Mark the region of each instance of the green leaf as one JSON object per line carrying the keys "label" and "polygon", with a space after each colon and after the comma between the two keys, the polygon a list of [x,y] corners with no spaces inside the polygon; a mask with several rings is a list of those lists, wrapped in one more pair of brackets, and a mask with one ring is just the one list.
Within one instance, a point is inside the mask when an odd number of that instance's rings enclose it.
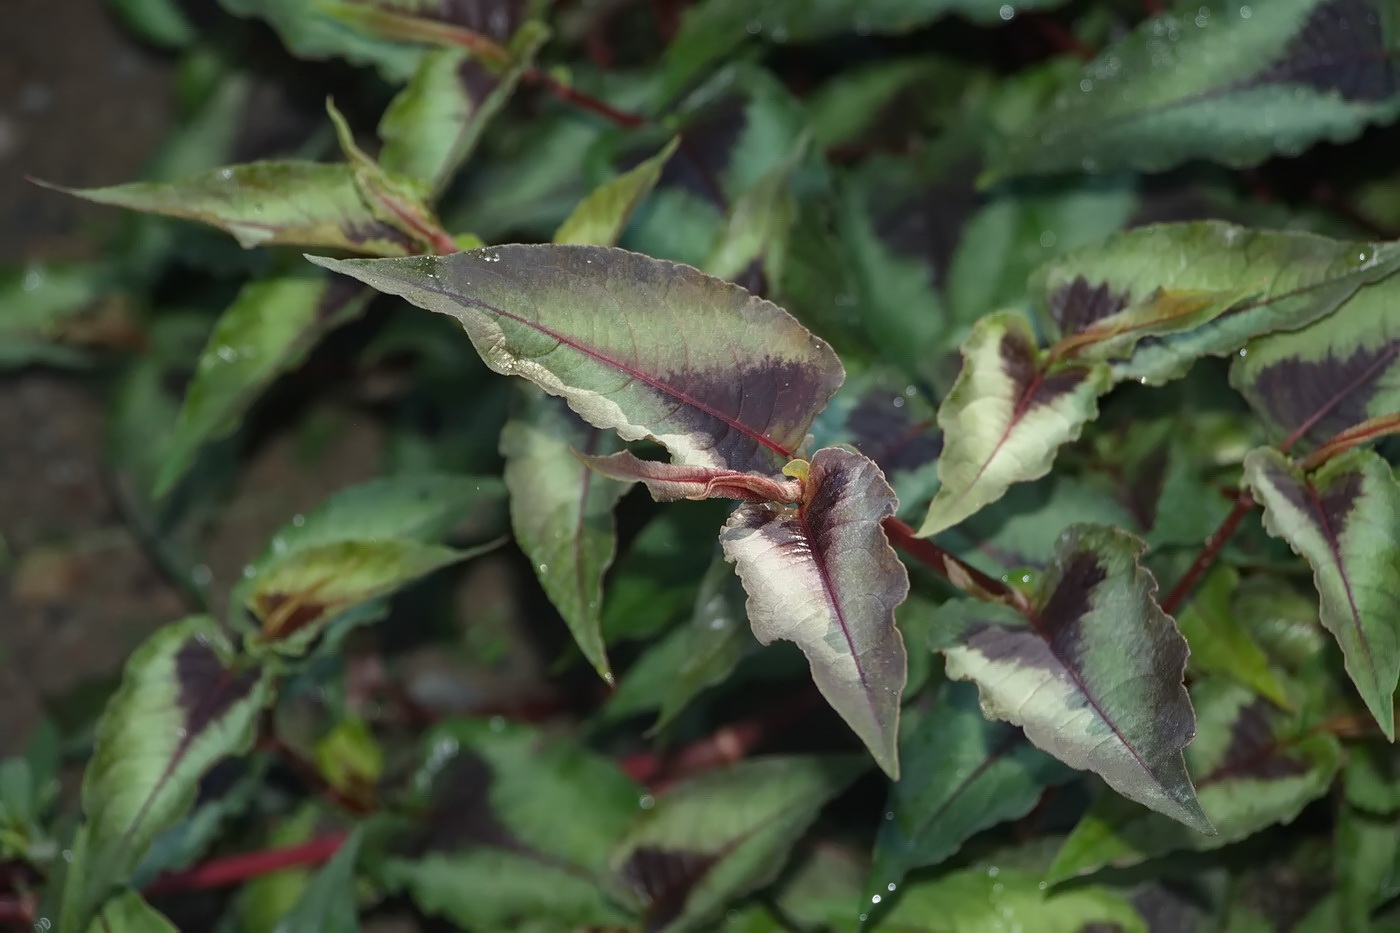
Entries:
{"label": "green leaf", "polygon": [[1374,452],[1357,449],[1338,456],[1308,475],[1275,450],[1262,448],[1250,452],[1244,459],[1245,480],[1256,500],[1264,506],[1264,524],[1269,533],[1284,540],[1311,565],[1320,598],[1321,621],[1342,647],[1347,672],[1387,738],[1394,739],[1394,695],[1400,674],[1400,620],[1394,611],[1400,584],[1400,487],[1389,464]]}
{"label": "green leaf", "polygon": [[1029,618],[1008,607],[963,600],[946,604],[934,623],[933,647],[946,655],[948,676],[978,683],[984,715],[1022,726],[1031,742],[1072,767],[1093,770],[1120,793],[1201,832],[1212,832],[1186,772],[1181,751],[1196,733],[1195,717],[1182,682],[1188,649],[1174,625],[1155,603],[1156,582],[1136,561],[1144,548],[1139,540],[1121,530],[1080,525],[1065,531],[1051,563],[1036,585]]}
{"label": "green leaf", "polygon": [[897,744],[900,698],[907,676],[907,657],[893,612],[908,594],[908,573],[887,540],[881,523],[894,514],[898,502],[875,463],[864,456],[833,447],[818,451],[811,461],[801,504],[795,509],[768,504],[747,504],[735,511],[719,536],[727,560],[733,562],[749,596],[746,610],[756,638],[765,645],[779,639],[795,642],[808,658],[817,688],[867,746],[879,765],[893,778],[899,774]]}
{"label": "green leaf", "polygon": [[1276,712],[1247,688],[1218,677],[1196,680],[1192,692],[1201,731],[1186,753],[1201,804],[1218,833],[1208,837],[1115,795],[1102,795],[1065,841],[1048,875],[1052,883],[1091,872],[1103,866],[1126,867],[1179,849],[1205,851],[1244,839],[1271,825],[1292,822],[1307,804],[1326,793],[1340,766],[1341,748],[1335,736],[1310,730],[1305,724]]}
{"label": "green leaf", "polygon": [[1293,705],[1267,655],[1250,632],[1245,619],[1235,611],[1230,601],[1238,585],[1238,574],[1228,567],[1217,567],[1196,592],[1177,620],[1179,629],[1191,648],[1189,665],[1193,672],[1214,674],[1233,679],[1281,708],[1290,709]]}
{"label": "green leaf", "polygon": [[354,895],[355,867],[362,838],[362,830],[356,830],[349,835],[328,863],[314,874],[297,903],[276,927],[275,933],[298,933],[315,929],[321,933],[357,933],[361,929]]}
{"label": "green leaf", "polygon": [[615,851],[612,862],[623,881],[630,885],[646,906],[644,929],[658,933],[673,933],[696,929],[740,896],[776,878],[792,846],[816,816],[822,805],[852,782],[862,770],[862,763],[851,758],[791,757],[774,756],[743,761],[731,767],[697,776],[673,787],[642,813]]}
{"label": "green leaf", "polygon": [[687,9],[679,33],[668,50],[665,71],[666,97],[676,93],[707,67],[732,56],[743,43],[757,36],[775,44],[812,42],[843,33],[863,35],[910,32],[942,16],[955,13],[989,24],[1006,20],[1014,10],[1054,6],[1058,0],[1020,0],[1012,5],[994,0],[769,0],[759,9],[749,0],[706,0]]}
{"label": "green leaf", "polygon": [[[287,914],[296,907],[306,890],[314,871],[311,866],[291,866],[280,871],[248,879],[237,894],[235,912],[238,929],[243,933],[273,933]],[[269,828],[265,844],[271,847],[284,848],[308,843],[316,836],[319,824],[327,818],[324,805],[318,800],[306,800],[284,814]]]}
{"label": "green leaf", "polygon": [[[137,891],[127,889],[112,899],[88,928],[89,933],[178,933],[178,929],[170,920],[150,906]],[[36,923],[36,929],[42,928]]]}
{"label": "green leaf", "polygon": [[386,40],[346,26],[345,17],[354,15],[361,4],[353,0],[219,0],[220,5],[236,16],[264,19],[273,27],[291,52],[299,58],[318,60],[340,56],[353,64],[373,64],[390,80],[405,80],[411,75],[422,52],[420,48]]}
{"label": "green leaf", "polygon": [[156,495],[165,495],[189,468],[202,445],[232,433],[256,398],[279,375],[296,367],[327,332],[358,315],[367,303],[368,293],[347,289],[323,277],[298,275],[255,280],[246,284],[232,304],[223,312],[200,356],[156,483]]}
{"label": "green leaf", "polygon": [[1392,121],[1400,110],[1400,88],[1392,78],[1400,47],[1388,7],[1366,0],[1295,0],[1251,6],[1211,0],[1203,4],[1146,19],[1064,84],[1038,121],[1027,127],[988,168],[988,175],[1131,169],[1160,172],[1196,158],[1208,158],[1236,167],[1255,165],[1276,154],[1294,157],[1316,142],[1354,139],[1367,124]]}
{"label": "green leaf", "polygon": [[484,361],[497,372],[526,377],[552,394],[564,396],[574,410],[595,427],[615,429],[625,440],[658,439],[681,464],[776,472],[802,442],[813,418],[843,379],[843,370],[830,348],[775,305],[688,267],[606,247],[515,245],[435,257],[394,260],[331,260],[317,257],[311,261],[460,320]]}
{"label": "green leaf", "polygon": [[428,809],[406,844],[406,856],[390,856],[379,871],[389,888],[405,890],[421,908],[474,930],[516,930],[526,918],[554,930],[627,925],[631,911],[607,893],[608,855],[623,837],[638,808],[643,792],[619,772],[615,764],[566,742],[497,720],[491,723],[460,721],[438,725],[426,738],[424,764],[414,779],[415,800]]}
{"label": "green leaf", "polygon": [[938,422],[944,433],[944,447],[938,463],[940,487],[917,534],[923,538],[952,527],[1001,497],[1012,484],[1039,478],[1049,472],[1059,447],[1077,438],[1084,424],[1097,417],[1097,398],[1109,387],[1110,377],[1107,365],[1054,360],[1038,350],[1031,327],[1017,312],[1000,312],[981,319],[963,346],[963,368],[954,386],[939,408]]}
{"label": "green leaf", "polygon": [[554,234],[553,243],[560,244],[610,246],[615,245],[637,208],[655,188],[667,163],[678,147],[680,140],[677,136],[653,156],[628,171],[596,188],[577,205],[569,217]]}
{"label": "green leaf", "polygon": [[282,244],[309,247],[332,247],[370,255],[399,256],[420,252],[424,241],[421,232],[367,200],[354,168],[347,164],[327,164],[297,161],[265,161],[214,169],[166,183],[135,183],[95,189],[54,188],[89,201],[201,222],[230,233],[245,248]]}
{"label": "green leaf", "polygon": [[423,53],[407,86],[391,101],[377,129],[384,144],[379,158],[386,171],[420,179],[434,192],[442,191],[479,144],[486,126],[507,103],[534,57],[535,45],[517,50],[513,65],[494,74],[464,52],[453,48],[435,49]]}
{"label": "green leaf", "polygon": [[756,293],[767,293],[770,284],[782,281],[789,235],[796,218],[796,208],[791,189],[793,172],[806,147],[804,137],[789,158],[758,179],[747,191],[733,202],[725,228],[720,231],[704,265],[705,271],[720,278],[743,283]]}
{"label": "green leaf", "polygon": [[1244,395],[1257,415],[1280,439],[1297,431],[1300,440],[1314,447],[1370,418],[1400,411],[1400,281],[1390,279],[1362,287],[1334,313],[1298,330],[1264,336],[1251,341],[1231,365],[1231,384]]}
{"label": "green leaf", "polygon": [[1023,930],[1039,933],[1085,933],[1092,930],[1112,930],[1124,933],[1147,933],[1147,925],[1125,897],[1107,888],[1086,886],[1064,891],[1047,891],[1039,874],[1015,869],[978,867],[950,873],[932,881],[918,883],[904,890],[893,908],[872,929],[879,933],[995,933]]}
{"label": "green leaf", "polygon": [[1400,893],[1400,834],[1396,833],[1394,816],[1379,818],[1345,806],[1339,813],[1335,844],[1335,869],[1340,918],[1338,929],[1362,931],[1387,929],[1378,922],[1373,926],[1371,915],[1380,906]]}
{"label": "green leaf", "polygon": [[1362,285],[1383,279],[1400,267],[1400,244],[1334,240],[1304,232],[1256,231],[1217,221],[1143,226],[1114,236],[1102,245],[1080,249],[1040,269],[1030,284],[1047,332],[1071,343],[1079,355],[1112,360],[1114,379],[1160,384],[1183,375],[1197,358],[1233,354],[1252,338],[1273,331],[1298,329],[1333,312]]}
{"label": "green leaf", "polygon": [[1374,815],[1386,815],[1400,811],[1400,750],[1391,745],[1372,742],[1351,747],[1344,775],[1344,784],[1347,802],[1355,808]]}
{"label": "green leaf", "polygon": [[574,450],[594,456],[618,449],[616,437],[585,425],[559,399],[525,386],[524,402],[501,431],[500,448],[505,461],[504,481],[510,492],[510,512],[516,541],[531,563],[544,590],[568,626],[587,661],[610,683],[612,676],[601,631],[603,576],[616,554],[616,534],[612,511],[627,487],[588,468],[572,454]]}
{"label": "green leaf", "polygon": [[53,365],[78,365],[87,359],[81,351],[59,343],[75,319],[98,300],[107,286],[109,269],[95,264],[64,264],[31,262],[20,266],[12,266],[0,272],[0,370],[37,363]]}
{"label": "green leaf", "polygon": [[110,4],[127,26],[139,34],[142,39],[167,48],[186,48],[196,39],[197,33],[177,0],[111,0]]}
{"label": "green leaf", "polygon": [[924,711],[907,713],[901,739],[902,779],[893,785],[884,821],[879,824],[867,895],[889,891],[901,884],[911,869],[938,864],[954,854],[969,837],[999,823],[1026,815],[1036,803],[1045,788],[1071,779],[1074,773],[1027,742],[1019,728],[987,720],[978,708],[976,691],[970,685],[948,683],[934,706]]}
{"label": "green leaf", "polygon": [[88,819],[85,870],[69,875],[70,890],[65,890],[61,928],[82,930],[113,887],[125,879],[141,860],[157,833],[176,822],[193,802],[198,780],[217,760],[246,751],[253,741],[255,719],[272,696],[272,679],[269,671],[235,666],[230,642],[211,618],[191,617],[160,630],[128,660],[121,687],[110,701],[96,727],[94,755],[84,776],[82,799]]}
{"label": "green leaf", "polygon": [[684,508],[663,509],[647,523],[618,560],[608,582],[603,613],[603,629],[607,643],[654,636],[688,617],[693,611],[703,569],[695,556],[709,552],[715,544],[715,528],[726,520],[732,507],[730,503],[707,502],[688,505]]}

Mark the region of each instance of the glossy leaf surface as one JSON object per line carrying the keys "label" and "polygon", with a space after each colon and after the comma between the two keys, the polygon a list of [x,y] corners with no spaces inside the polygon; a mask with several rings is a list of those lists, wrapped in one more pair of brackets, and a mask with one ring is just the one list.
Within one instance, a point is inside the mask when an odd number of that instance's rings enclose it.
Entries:
{"label": "glossy leaf surface", "polygon": [[1369,123],[1389,121],[1400,111],[1400,36],[1388,5],[1370,0],[1284,0],[1252,7],[1218,0],[1152,17],[1103,51],[1083,72],[1068,79],[1039,119],[1027,127],[990,170],[997,175],[1126,169],[1161,171],[1198,157],[1236,166],[1255,165],[1275,154],[1294,156],[1316,142],[1351,140]]}
{"label": "glossy leaf surface", "polygon": [[898,776],[897,735],[900,698],[907,674],[907,660],[902,638],[894,623],[894,611],[908,593],[908,573],[886,538],[881,522],[895,513],[897,502],[878,467],[866,457],[836,448],[825,448],[812,457],[803,502],[795,509],[765,504],[741,505],[719,536],[726,558],[733,562],[749,596],[747,613],[755,635],[764,645],[778,639],[793,641],[807,655],[817,687],[867,746],[886,773]]}
{"label": "glossy leaf surface", "polygon": [[1032,619],[1006,606],[963,601],[948,604],[936,619],[932,645],[946,656],[949,676],[978,683],[984,714],[1022,726],[1031,742],[1073,767],[1095,771],[1120,793],[1201,832],[1211,832],[1186,772],[1181,750],[1195,737],[1195,718],[1182,681],[1188,650],[1176,627],[1155,603],[1155,580],[1136,562],[1144,546],[1133,536],[1116,529],[1076,525],[1064,533],[1053,560],[1035,587]]}
{"label": "glossy leaf surface", "polygon": [[1338,456],[1311,473],[1304,473],[1276,451],[1262,447],[1245,456],[1245,478],[1256,500],[1263,504],[1265,528],[1308,561],[1320,598],[1321,620],[1342,648],[1348,673],[1386,737],[1394,738],[1394,696],[1400,673],[1400,620],[1394,611],[1400,588],[1400,487],[1389,464],[1373,451],[1355,450]]}
{"label": "glossy leaf surface", "polygon": [[1083,425],[1097,416],[1097,399],[1109,386],[1109,370],[1104,363],[1054,362],[1038,349],[1030,325],[1016,312],[1002,312],[982,318],[963,346],[963,370],[939,409],[938,422],[945,439],[938,467],[940,487],[918,532],[921,537],[931,536],[954,525],[1001,497],[1013,483],[1036,479],[1048,473],[1060,446],[1078,437]]}
{"label": "glossy leaf surface", "polygon": [[552,394],[564,396],[574,410],[595,427],[614,429],[627,441],[653,437],[668,448],[676,462],[741,470],[776,470],[802,442],[812,419],[840,384],[844,372],[832,351],[777,306],[688,267],[615,249],[571,246],[504,246],[438,257],[383,261],[315,259],[317,263],[460,321],[488,366],[501,373],[526,377]]}

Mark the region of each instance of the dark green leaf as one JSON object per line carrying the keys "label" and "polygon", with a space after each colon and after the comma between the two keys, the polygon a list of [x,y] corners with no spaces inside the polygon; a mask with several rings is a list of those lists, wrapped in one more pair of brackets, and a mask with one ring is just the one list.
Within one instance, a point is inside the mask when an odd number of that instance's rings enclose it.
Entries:
{"label": "dark green leaf", "polygon": [[127,889],[112,899],[88,928],[88,933],[178,933],[178,929],[170,920],[150,906],[137,891]]}
{"label": "dark green leaf", "polygon": [[1202,585],[1178,619],[1178,625],[1191,650],[1189,665],[1194,672],[1214,674],[1233,679],[1281,708],[1290,709],[1293,705],[1269,659],[1248,628],[1247,621],[1237,613],[1231,603],[1238,581],[1238,575],[1230,568],[1218,567]]}
{"label": "dark green leaf", "polygon": [[1212,832],[1186,771],[1181,751],[1195,735],[1195,718],[1182,681],[1188,650],[1176,627],[1155,603],[1156,580],[1136,562],[1144,547],[1139,540],[1120,530],[1080,525],[1065,531],[1052,562],[1035,586],[1030,618],[1008,607],[964,600],[947,604],[935,622],[934,647],[946,655],[948,676],[977,682],[985,715],[1021,725],[1032,742],[1071,766],[1095,771],[1120,793],[1201,832]]}
{"label": "dark green leaf", "polygon": [[616,552],[616,537],[612,510],[627,487],[588,468],[573,455],[573,451],[596,456],[618,449],[616,437],[586,425],[557,398],[524,386],[524,402],[502,430],[500,443],[516,541],[528,557],[546,593],[567,624],[585,658],[607,681],[612,679],[601,631],[602,579]]}
{"label": "dark green leaf", "polygon": [[936,704],[924,711],[907,713],[901,737],[902,777],[893,785],[885,819],[879,826],[867,895],[895,890],[911,869],[940,863],[957,852],[964,840],[989,827],[1027,814],[1046,787],[1069,780],[1074,773],[1030,744],[1016,727],[987,720],[978,708],[976,689],[962,683],[948,683]]}
{"label": "dark green leaf", "polygon": [[277,926],[274,933],[298,933],[313,930],[323,933],[357,933],[361,929],[354,895],[355,867],[363,833],[357,830],[347,837],[330,861],[315,873],[296,904]]}

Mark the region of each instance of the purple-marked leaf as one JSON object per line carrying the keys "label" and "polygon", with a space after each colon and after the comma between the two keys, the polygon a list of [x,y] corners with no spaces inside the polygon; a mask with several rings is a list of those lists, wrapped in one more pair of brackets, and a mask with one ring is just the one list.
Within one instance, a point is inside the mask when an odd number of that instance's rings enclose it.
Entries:
{"label": "purple-marked leaf", "polygon": [[1400,597],[1400,490],[1390,465],[1373,451],[1353,450],[1336,457],[1311,474],[1305,474],[1274,449],[1262,448],[1250,452],[1244,459],[1245,480],[1255,499],[1264,506],[1264,527],[1308,561],[1320,598],[1321,621],[1342,648],[1346,669],[1361,696],[1389,739],[1394,737],[1394,696],[1400,673],[1400,618],[1394,610]]}
{"label": "purple-marked leaf", "polygon": [[1186,753],[1201,804],[1218,833],[1208,837],[1115,795],[1102,795],[1066,839],[1048,875],[1052,882],[1086,874],[1105,866],[1126,867],[1176,850],[1210,850],[1243,839],[1271,825],[1292,822],[1307,804],[1326,793],[1341,763],[1341,747],[1335,736],[1310,730],[1306,724],[1277,711],[1247,688],[1215,676],[1195,681],[1192,692],[1201,731]]}
{"label": "purple-marked leaf", "polygon": [[1363,287],[1331,315],[1297,331],[1267,335],[1251,341],[1231,367],[1231,382],[1280,439],[1299,431],[1301,440],[1313,447],[1372,417],[1400,411],[1400,281],[1390,279]]}
{"label": "purple-marked leaf", "polygon": [[403,854],[390,855],[378,869],[381,881],[391,889],[402,890],[423,909],[472,930],[516,930],[528,919],[548,929],[630,928],[634,910],[620,891],[616,898],[608,893],[610,870],[608,857],[638,813],[643,792],[620,772],[614,763],[571,744],[516,725],[459,720],[437,726],[424,741],[424,762],[414,779],[414,798],[427,813],[404,843]]}
{"label": "purple-marked leaf", "polygon": [[732,515],[719,536],[726,559],[733,562],[749,596],[746,610],[755,635],[763,645],[779,639],[795,642],[810,661],[813,678],[821,693],[864,742],[881,767],[894,778],[899,774],[897,739],[901,693],[907,677],[907,656],[893,613],[908,593],[908,573],[886,538],[881,522],[894,514],[898,502],[876,464],[864,456],[835,448],[819,450],[811,461],[804,502],[795,509],[763,504],[745,504]]}
{"label": "purple-marked leaf", "polygon": [[1233,679],[1283,709],[1290,709],[1294,706],[1267,655],[1249,630],[1248,622],[1231,603],[1238,584],[1238,574],[1229,567],[1217,567],[1195,593],[1177,620],[1179,629],[1192,649],[1188,665],[1194,674],[1213,674]]}
{"label": "purple-marked leaf", "polygon": [[1008,607],[965,600],[945,605],[934,626],[933,647],[945,654],[949,676],[978,683],[984,714],[1022,726],[1031,742],[1072,767],[1095,771],[1120,793],[1201,832],[1211,832],[1186,772],[1181,751],[1195,737],[1195,719],[1182,681],[1188,650],[1176,627],[1155,603],[1156,580],[1137,563],[1144,546],[1138,539],[1118,529],[1079,525],[1066,531],[1033,596],[1033,620]]}
{"label": "purple-marked leaf", "polygon": [[1385,0],[1296,0],[1250,7],[1216,0],[1151,18],[1103,50],[1081,73],[1070,76],[1039,118],[1023,128],[992,161],[989,176],[1131,169],[1160,172],[1195,158],[1208,158],[1236,167],[1258,164],[1273,155],[1295,156],[1316,142],[1352,140],[1369,124],[1392,121],[1400,110],[1400,36]]}
{"label": "purple-marked leaf", "polygon": [[1083,886],[1064,891],[1046,890],[1040,873],[1012,868],[976,866],[912,885],[898,895],[894,907],[870,928],[876,933],[983,933],[1022,930],[1038,933],[1149,933],[1146,924],[1124,895],[1106,887]]}
{"label": "purple-marked leaf", "polygon": [[86,862],[81,891],[65,892],[64,929],[85,929],[87,920],[105,898],[111,886],[128,877],[160,831],[176,822],[193,802],[198,779],[219,759],[245,751],[252,742],[256,717],[271,698],[272,679],[270,670],[231,667],[232,647],[216,623],[208,617],[192,617],[157,631],[128,661],[120,689],[108,703],[96,727],[94,753],[84,777],[82,800],[88,818]]}
{"label": "purple-marked leaf", "polygon": [[1231,354],[1260,334],[1300,328],[1333,312],[1365,285],[1385,278],[1400,267],[1400,246],[1390,243],[1335,240],[1303,232],[1252,230],[1216,221],[1143,226],[1117,235],[1100,245],[1076,250],[1037,271],[1030,286],[1048,333],[1071,341],[1091,330],[1095,339],[1080,351],[1112,359],[1114,379],[1160,384],[1183,375],[1198,357]]}
{"label": "purple-marked leaf", "polygon": [[656,799],[654,807],[642,813],[612,855],[614,871],[645,905],[644,933],[675,933],[696,928],[740,896],[776,878],[793,844],[816,816],[822,805],[858,777],[864,764],[850,758],[768,757],[753,759],[685,781]]}
{"label": "purple-marked leaf", "polygon": [[298,652],[307,648],[335,613],[394,588],[437,567],[479,553],[480,549],[462,551],[426,546],[454,529],[462,542],[478,543],[504,530],[504,486],[498,478],[416,473],[385,477],[336,493],[308,515],[295,517],[273,536],[265,552],[250,564],[231,598],[230,615],[237,618],[247,607],[261,623],[262,638],[275,637],[280,651]]}
{"label": "purple-marked leaf", "polygon": [[906,712],[901,744],[902,777],[892,788],[885,820],[879,826],[867,895],[887,892],[891,885],[900,886],[911,869],[938,864],[957,852],[965,840],[984,829],[1029,813],[1046,787],[1069,781],[1075,773],[1030,744],[1017,727],[987,720],[979,710],[975,688],[961,683],[947,683],[937,704],[926,710]]}
{"label": "purple-marked leaf", "polygon": [[612,246],[616,244],[637,208],[658,184],[663,170],[679,144],[680,140],[677,136],[654,155],[622,174],[600,185],[579,203],[554,235],[553,242],[557,244]]}
{"label": "purple-marked leaf", "polygon": [[796,504],[802,497],[801,483],[796,480],[781,480],[757,473],[748,473],[702,466],[692,466],[640,459],[628,450],[604,456],[579,453],[577,458],[594,471],[615,480],[628,483],[642,482],[657,502],[668,502],[683,499],[727,498],[753,502],[768,502]]}
{"label": "purple-marked leaf", "polygon": [[582,246],[510,245],[439,257],[417,257],[399,260],[333,260],[313,257],[313,262],[460,321],[488,366],[500,373],[524,376],[552,394],[564,396],[574,410],[595,427],[614,429],[626,440],[656,438],[680,464],[777,471],[803,441],[810,423],[845,375],[832,350],[777,306],[692,268],[616,249]]}
{"label": "purple-marked leaf", "polygon": [[945,437],[938,467],[940,486],[917,534],[925,538],[951,527],[1001,497],[1012,484],[1039,478],[1049,472],[1059,447],[1077,438],[1084,424],[1097,416],[1097,399],[1110,385],[1108,366],[1101,363],[1055,362],[1039,351],[1031,327],[1017,312],[1000,312],[981,319],[963,346],[963,369],[939,410],[938,423]]}
{"label": "purple-marked leaf", "polygon": [[807,148],[804,136],[788,159],[773,168],[732,204],[726,226],[719,233],[704,264],[704,269],[710,274],[742,284],[757,295],[767,293],[771,285],[783,281],[788,239],[798,211],[791,190],[793,172]]}
{"label": "purple-marked leaf", "polygon": [[156,481],[156,494],[165,494],[188,469],[202,445],[232,433],[253,401],[277,376],[297,366],[326,333],[359,314],[366,304],[369,292],[316,276],[286,276],[256,280],[244,286],[232,304],[223,312],[201,354]]}
{"label": "purple-marked leaf", "polygon": [[148,904],[137,891],[126,889],[108,902],[99,916],[94,919],[87,933],[178,933],[178,928],[167,918]]}
{"label": "purple-marked leaf", "polygon": [[538,43],[531,41],[514,50],[513,64],[496,74],[457,48],[434,49],[423,54],[409,83],[391,102],[380,121],[378,132],[384,144],[379,159],[386,170],[421,180],[434,192],[443,190],[476,147],[485,128],[513,94],[523,73],[530,66]]}
{"label": "purple-marked leaf", "polygon": [[627,487],[587,467],[576,458],[574,451],[597,456],[620,446],[614,436],[586,425],[558,399],[527,386],[523,402],[501,431],[500,449],[505,461],[504,479],[510,494],[511,517],[516,541],[529,559],[547,595],[566,622],[586,660],[607,680],[612,678],[601,630],[603,576],[615,556],[616,538],[613,509]]}
{"label": "purple-marked leaf", "polygon": [[202,222],[229,232],[245,248],[280,244],[310,247],[332,247],[370,255],[401,256],[419,252],[422,239],[408,224],[387,221],[385,214],[367,201],[351,165],[272,160],[216,169],[165,183],[132,183],[100,189],[59,189],[92,202]]}

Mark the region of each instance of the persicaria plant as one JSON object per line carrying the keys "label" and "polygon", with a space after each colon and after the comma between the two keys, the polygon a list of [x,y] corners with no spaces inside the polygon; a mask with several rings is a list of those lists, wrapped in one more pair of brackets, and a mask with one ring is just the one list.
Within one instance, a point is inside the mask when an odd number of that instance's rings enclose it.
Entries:
{"label": "persicaria plant", "polygon": [[[1127,931],[1382,930],[1400,923],[1400,760],[1393,747],[1400,662],[1400,489],[1392,469],[1400,414],[1400,204],[1393,167],[1352,171],[1395,139],[1374,128],[1400,116],[1400,11],[1372,0],[1278,0],[1251,6],[942,2],[584,3],[222,0],[230,14],[265,18],[295,55],[373,65],[387,88],[376,148],[328,103],[340,160],[195,165],[168,179],[71,192],[92,201],[202,222],[267,251],[211,327],[180,401],[165,398],[163,337],[128,362],[117,432],[165,415],[155,453],[119,445],[164,554],[182,548],[180,510],[216,501],[208,454],[251,447],[269,413],[256,399],[326,393],[307,354],[343,357],[346,385],[390,384],[359,412],[390,436],[382,474],[288,520],[227,588],[228,612],[200,611],[160,629],[135,653],[92,730],[78,820],[52,828],[52,748],[7,761],[0,855],[26,868],[13,895],[29,922],[71,930],[171,930],[165,899],[192,888],[242,887],[215,906],[229,930],[347,930],[397,912],[474,931]],[[393,651],[355,647],[421,623],[422,598],[505,553],[497,569],[546,599],[555,645],[550,710],[418,699],[396,676]],[[50,303],[35,347],[59,348],[86,295]],[[170,320],[152,272],[143,284],[152,335]],[[1290,160],[1321,141],[1304,168],[1325,181],[1301,192]],[[51,273],[107,285],[119,266]]]}

